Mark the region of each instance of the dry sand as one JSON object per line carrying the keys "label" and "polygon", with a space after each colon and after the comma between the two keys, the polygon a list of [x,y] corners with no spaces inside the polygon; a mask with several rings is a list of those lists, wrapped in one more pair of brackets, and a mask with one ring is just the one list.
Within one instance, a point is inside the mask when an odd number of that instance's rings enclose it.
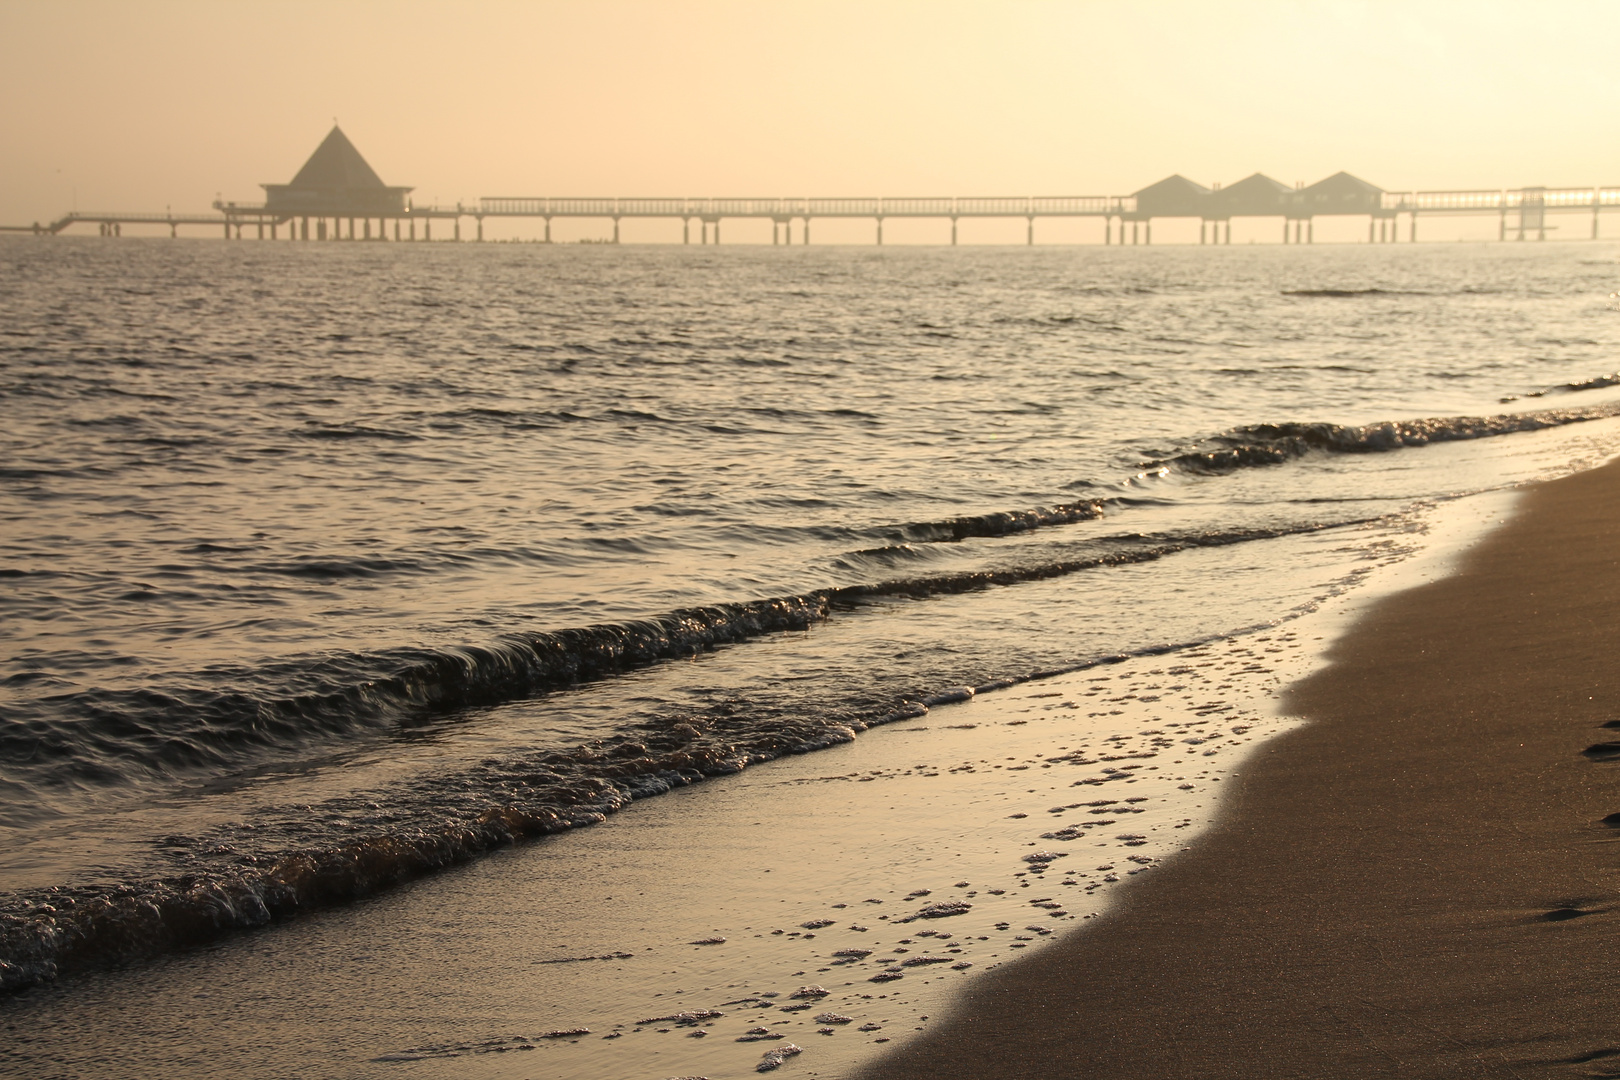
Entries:
{"label": "dry sand", "polygon": [[1620,808],[1609,743],[1620,724],[1620,463],[1541,485],[1526,496],[1516,517],[1467,553],[1455,574],[1378,602],[1330,652],[1331,665],[1292,688],[1290,706],[1314,721],[1274,739],[1227,789],[1227,814],[1191,851],[1165,864],[1121,906],[1038,955],[975,979],[945,1020],[868,1066],[868,1078],[1061,1078],[1620,1077],[1620,976],[1613,958],[1620,935],[1619,832],[1603,820]]}

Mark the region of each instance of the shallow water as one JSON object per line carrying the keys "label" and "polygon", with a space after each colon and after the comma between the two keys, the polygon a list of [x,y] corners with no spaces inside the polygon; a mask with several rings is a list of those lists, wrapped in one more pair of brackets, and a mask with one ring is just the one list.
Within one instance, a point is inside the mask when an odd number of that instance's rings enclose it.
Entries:
{"label": "shallow water", "polygon": [[626,803],[779,755],[833,745],[972,688],[1273,626],[1357,584],[1370,565],[1419,545],[1425,509],[1440,501],[1579,468],[1620,452],[1612,373],[1617,336],[1613,246],[1185,249],[718,249],[242,245],[23,238],[0,242],[0,391],[7,403],[0,550],[0,912],[0,985],[18,987],[112,957],[139,957],[373,890],[527,836],[592,822]]}

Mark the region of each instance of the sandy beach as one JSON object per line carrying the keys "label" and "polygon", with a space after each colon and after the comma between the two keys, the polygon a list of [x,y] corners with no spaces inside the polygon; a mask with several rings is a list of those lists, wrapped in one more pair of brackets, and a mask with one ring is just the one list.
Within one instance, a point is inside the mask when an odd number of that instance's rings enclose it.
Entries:
{"label": "sandy beach", "polygon": [[1613,1015],[1616,833],[1606,819],[1620,808],[1613,770],[1620,678],[1613,661],[1620,596],[1620,465],[1612,464],[1531,489],[1514,518],[1464,555],[1455,574],[1378,602],[1330,652],[1330,665],[1291,689],[1288,704],[1311,722],[1276,738],[1228,788],[1229,813],[1195,848],[1169,863],[1090,931],[976,981],[948,1018],[861,1073],[882,1080],[944,1077],[1595,1077],[1620,1075],[1620,1040]]}

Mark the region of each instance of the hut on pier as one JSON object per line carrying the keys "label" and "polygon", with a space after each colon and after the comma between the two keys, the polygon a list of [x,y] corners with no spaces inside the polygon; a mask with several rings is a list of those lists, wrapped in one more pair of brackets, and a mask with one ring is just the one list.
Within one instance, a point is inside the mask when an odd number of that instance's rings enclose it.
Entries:
{"label": "hut on pier", "polygon": [[1204,215],[1211,193],[1210,189],[1176,174],[1134,193],[1136,211],[1126,216],[1140,221],[1156,217],[1195,217]]}
{"label": "hut on pier", "polygon": [[1287,199],[1294,194],[1294,189],[1259,172],[1217,191],[1211,196],[1209,217],[1226,219],[1235,216],[1265,216],[1285,214]]}
{"label": "hut on pier", "polygon": [[1307,216],[1319,214],[1378,214],[1382,208],[1383,189],[1342,171],[1299,191],[1290,193],[1291,204],[1290,213],[1296,216]]}

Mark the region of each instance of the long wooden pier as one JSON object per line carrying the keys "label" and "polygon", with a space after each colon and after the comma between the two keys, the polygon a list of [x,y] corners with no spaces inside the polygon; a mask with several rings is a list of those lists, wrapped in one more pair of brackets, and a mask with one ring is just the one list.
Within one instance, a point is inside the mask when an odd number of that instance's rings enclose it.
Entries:
{"label": "long wooden pier", "polygon": [[952,244],[956,244],[960,219],[1023,219],[1027,244],[1035,244],[1037,220],[1063,218],[1102,218],[1105,244],[1151,244],[1155,218],[1198,218],[1202,243],[1230,243],[1230,221],[1235,217],[1279,218],[1282,243],[1312,243],[1315,217],[1364,216],[1368,221],[1368,243],[1417,242],[1420,216],[1496,215],[1499,240],[1546,240],[1550,216],[1590,216],[1590,238],[1598,239],[1600,214],[1620,207],[1620,186],[1377,192],[1350,205],[1324,206],[1280,194],[1264,206],[1221,204],[1219,189],[1203,192],[1207,198],[1194,210],[1147,198],[1150,188],[1131,196],[851,197],[834,198],[636,198],[499,196],[452,206],[405,206],[401,212],[357,217],[274,212],[261,204],[214,203],[214,214],[189,214],[74,211],[48,223],[0,227],[0,231],[56,235],[80,225],[96,224],[102,235],[120,236],[122,225],[166,225],[174,237],[184,225],[220,230],[226,239],[432,241],[434,222],[440,225],[440,240],[464,240],[462,222],[471,220],[471,240],[483,241],[485,219],[529,219],[541,222],[548,242],[553,219],[593,219],[612,223],[612,241],[618,243],[623,219],[681,220],[684,242],[693,243],[692,223],[699,224],[697,243],[719,243],[724,219],[765,219],[773,222],[773,243],[811,243],[812,222],[819,219],[868,219],[874,223],[874,243],[883,244],[883,223],[889,219],[948,219]]}

